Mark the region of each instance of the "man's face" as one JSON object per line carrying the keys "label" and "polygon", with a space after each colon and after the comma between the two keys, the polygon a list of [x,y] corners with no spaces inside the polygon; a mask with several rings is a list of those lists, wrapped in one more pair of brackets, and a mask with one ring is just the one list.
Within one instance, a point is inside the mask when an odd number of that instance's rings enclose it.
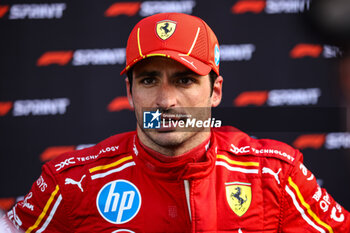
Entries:
{"label": "man's face", "polygon": [[[211,96],[211,87],[209,75],[204,76],[200,76],[181,64],[174,60],[162,57],[152,57],[139,62],[133,69],[133,76],[132,93],[128,92],[129,103],[134,106],[137,122],[137,129],[140,139],[144,138],[159,146],[168,148],[180,146],[200,132],[192,130],[164,129],[156,129],[152,130],[143,128],[143,111],[147,108],[159,109],[170,114],[186,114],[195,115],[196,109],[208,109],[202,113],[201,118],[208,119],[211,115],[210,107],[219,105],[221,98],[221,93],[222,77],[218,78],[214,85],[213,93]],[[129,84],[127,81],[127,90],[129,90]]]}

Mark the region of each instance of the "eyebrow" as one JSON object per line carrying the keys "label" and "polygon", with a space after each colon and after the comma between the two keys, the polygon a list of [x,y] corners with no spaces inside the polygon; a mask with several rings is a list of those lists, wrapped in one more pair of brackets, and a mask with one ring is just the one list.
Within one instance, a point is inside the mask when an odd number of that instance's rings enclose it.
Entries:
{"label": "eyebrow", "polygon": [[181,77],[190,75],[193,76],[201,76],[199,75],[194,72],[190,70],[187,70],[182,72],[177,72],[172,75],[172,77]]}
{"label": "eyebrow", "polygon": [[135,74],[135,79],[137,79],[143,77],[153,77],[160,76],[161,73],[158,71],[144,71],[140,73],[136,75]]}
{"label": "eyebrow", "polygon": [[[135,74],[135,79],[143,77],[152,77],[161,76],[161,72],[159,71],[144,71],[140,73],[136,75]],[[190,75],[195,76],[201,76],[190,70],[187,70],[182,72],[177,72],[171,75],[171,78],[176,78]]]}

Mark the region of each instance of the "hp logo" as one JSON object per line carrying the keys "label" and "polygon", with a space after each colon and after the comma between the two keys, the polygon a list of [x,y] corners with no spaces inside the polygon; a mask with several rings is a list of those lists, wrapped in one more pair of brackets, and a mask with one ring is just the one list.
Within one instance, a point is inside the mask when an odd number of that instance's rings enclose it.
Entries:
{"label": "hp logo", "polygon": [[139,191],[135,185],[128,181],[124,180],[115,180],[117,181],[112,181],[103,186],[99,192],[96,201],[97,207],[99,212],[104,219],[111,223],[116,224],[122,224],[127,222],[134,218],[138,212],[140,208],[141,204],[141,196]]}

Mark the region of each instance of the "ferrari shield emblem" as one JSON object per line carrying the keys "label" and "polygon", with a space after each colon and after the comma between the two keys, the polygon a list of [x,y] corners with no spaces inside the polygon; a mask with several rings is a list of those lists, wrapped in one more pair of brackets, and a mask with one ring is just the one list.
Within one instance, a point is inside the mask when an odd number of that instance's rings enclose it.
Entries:
{"label": "ferrari shield emblem", "polygon": [[168,20],[164,20],[157,23],[156,28],[156,32],[160,39],[165,40],[172,36],[175,31],[176,27],[176,22]]}
{"label": "ferrari shield emblem", "polygon": [[250,206],[252,198],[251,189],[251,184],[249,183],[237,182],[233,182],[231,183],[226,183],[226,195],[227,201],[232,211],[240,217],[246,213]]}

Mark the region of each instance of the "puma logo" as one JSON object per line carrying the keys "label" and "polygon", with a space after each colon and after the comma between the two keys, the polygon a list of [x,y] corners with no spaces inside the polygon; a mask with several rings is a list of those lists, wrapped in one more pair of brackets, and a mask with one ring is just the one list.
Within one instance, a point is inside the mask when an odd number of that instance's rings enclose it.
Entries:
{"label": "puma logo", "polygon": [[180,58],[191,65],[196,69],[198,68],[193,64],[193,61],[191,62],[186,59],[182,57],[180,57]]}
{"label": "puma logo", "polygon": [[82,180],[84,179],[86,175],[83,175],[79,182],[76,181],[70,178],[66,178],[65,181],[66,186],[67,184],[71,184],[76,185],[80,188],[83,193],[84,191],[81,185]]}
{"label": "puma logo", "polygon": [[263,173],[271,174],[276,180],[279,185],[280,183],[280,181],[278,175],[282,169],[280,168],[277,173],[276,173],[269,168],[265,167],[262,169],[262,173],[265,174]]}

